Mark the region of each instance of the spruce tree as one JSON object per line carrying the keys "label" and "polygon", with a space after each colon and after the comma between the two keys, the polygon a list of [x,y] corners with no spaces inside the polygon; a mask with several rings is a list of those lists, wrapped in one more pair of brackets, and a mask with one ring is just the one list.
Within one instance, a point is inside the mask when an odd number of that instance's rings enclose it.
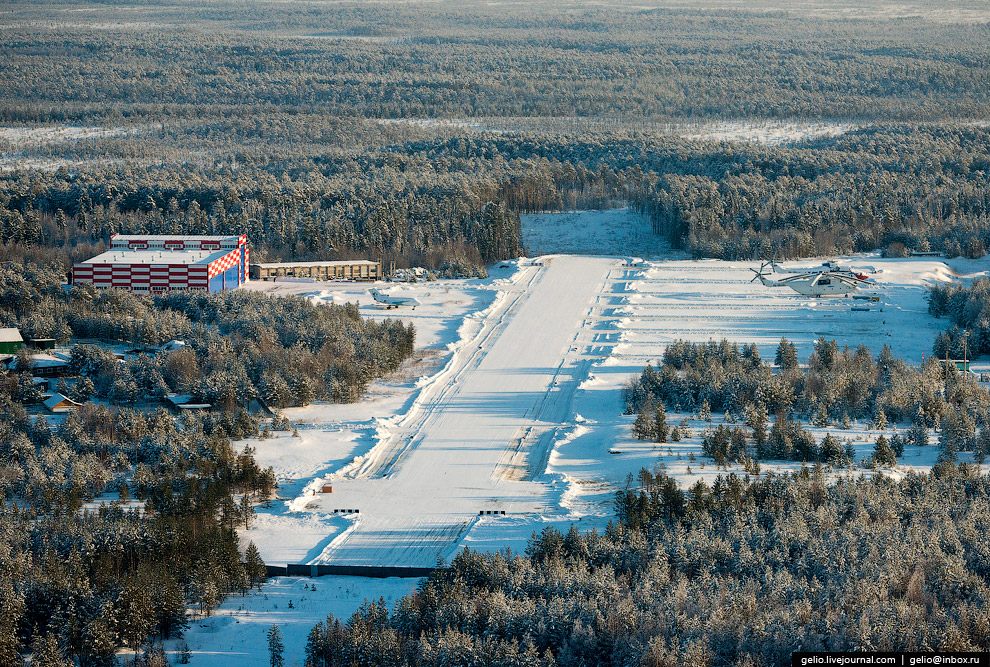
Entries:
{"label": "spruce tree", "polygon": [[983,463],[987,456],[990,456],[990,426],[983,426],[979,432],[974,449],[974,460],[978,463]]}
{"label": "spruce tree", "polygon": [[797,368],[799,364],[798,361],[796,346],[782,337],[777,349],[774,363],[783,369],[788,370]]}
{"label": "spruce tree", "polygon": [[267,579],[267,573],[265,564],[256,545],[251,541],[248,545],[245,551],[245,560],[247,572],[251,585],[259,587]]}
{"label": "spruce tree", "polygon": [[880,435],[876,441],[873,453],[873,460],[876,465],[889,467],[893,467],[897,462],[895,452],[888,442],[884,435]]}
{"label": "spruce tree", "polygon": [[239,512],[241,520],[243,521],[245,530],[250,529],[250,521],[255,513],[254,508],[251,502],[251,497],[249,493],[244,493],[241,498],[239,505]]}
{"label": "spruce tree", "polygon": [[767,430],[769,418],[765,405],[761,402],[759,402],[749,410],[746,423],[752,429],[753,435],[753,439],[758,449],[765,445],[767,438]]}
{"label": "spruce tree", "polygon": [[813,425],[819,427],[827,427],[829,424],[828,409],[823,405],[819,404],[816,410],[812,420]]}
{"label": "spruce tree", "polygon": [[272,625],[267,632],[268,647],[270,659],[270,667],[284,667],[284,656],[283,658],[284,647],[281,629],[276,625]]}
{"label": "spruce tree", "polygon": [[712,419],[711,410],[709,403],[707,399],[703,399],[698,411],[698,415],[700,420],[705,421],[710,423]]}
{"label": "spruce tree", "polygon": [[880,430],[885,430],[888,425],[887,418],[883,408],[878,406],[873,420],[873,424],[875,429]]}
{"label": "spruce tree", "polygon": [[653,424],[653,433],[655,441],[659,443],[666,443],[668,439],[669,429],[667,424],[665,407],[663,403],[659,403],[656,410],[655,418]]}
{"label": "spruce tree", "polygon": [[654,430],[649,413],[642,409],[638,414],[632,428],[633,436],[640,440],[651,440]]}
{"label": "spruce tree", "polygon": [[845,451],[838,439],[829,433],[823,439],[819,448],[819,453],[821,461],[836,465],[842,465],[845,461]]}
{"label": "spruce tree", "polygon": [[32,647],[32,654],[31,667],[73,667],[73,661],[66,656],[56,637],[53,634],[49,633],[42,636],[40,635],[36,637]]}

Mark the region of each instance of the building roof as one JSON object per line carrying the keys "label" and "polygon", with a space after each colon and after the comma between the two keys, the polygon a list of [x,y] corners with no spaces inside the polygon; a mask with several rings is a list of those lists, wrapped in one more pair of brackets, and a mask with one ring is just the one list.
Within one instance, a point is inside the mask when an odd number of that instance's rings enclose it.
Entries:
{"label": "building roof", "polygon": [[201,250],[197,249],[183,250],[168,250],[152,249],[144,250],[112,249],[78,264],[139,264],[143,265],[196,264],[208,264],[235,251],[229,248],[217,250]]}
{"label": "building roof", "polygon": [[0,328],[0,342],[23,342],[22,336],[17,328]]}
{"label": "building roof", "polygon": [[264,268],[274,268],[285,267],[289,268],[302,267],[335,266],[362,265],[376,265],[380,263],[372,260],[345,260],[341,261],[323,261],[301,262],[284,262],[262,263],[251,264],[257,266]]}
{"label": "building roof", "polygon": [[[31,364],[32,368],[55,367],[63,367],[71,365],[69,359],[53,355],[40,353],[30,355]],[[9,370],[17,370],[17,357],[11,356],[6,359],[6,365]]]}
{"label": "building roof", "polygon": [[52,411],[58,407],[78,407],[82,404],[76,402],[69,398],[57,392],[43,402],[44,406],[50,411]]}
{"label": "building roof", "polygon": [[70,360],[60,355],[54,355],[39,353],[31,355],[31,361],[34,367],[41,367],[64,366],[70,364]]}
{"label": "building roof", "polygon": [[169,235],[133,235],[115,234],[111,236],[111,241],[204,241],[208,242],[231,241],[238,241],[242,235]]}

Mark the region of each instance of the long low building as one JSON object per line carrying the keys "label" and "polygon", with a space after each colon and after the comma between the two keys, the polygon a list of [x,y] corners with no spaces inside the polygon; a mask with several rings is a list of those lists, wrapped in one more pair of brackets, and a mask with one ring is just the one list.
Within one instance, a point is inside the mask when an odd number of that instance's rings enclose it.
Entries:
{"label": "long low building", "polygon": [[117,235],[111,237],[111,247],[108,251],[73,266],[73,283],[89,283],[99,288],[124,289],[139,293],[158,293],[178,289],[198,290],[214,292],[235,288],[248,280],[248,249],[245,235],[217,236]]}
{"label": "long low building", "polygon": [[348,260],[339,261],[291,262],[250,264],[250,275],[252,280],[267,280],[283,277],[308,278],[320,280],[377,280],[382,277],[381,262],[366,260]]}

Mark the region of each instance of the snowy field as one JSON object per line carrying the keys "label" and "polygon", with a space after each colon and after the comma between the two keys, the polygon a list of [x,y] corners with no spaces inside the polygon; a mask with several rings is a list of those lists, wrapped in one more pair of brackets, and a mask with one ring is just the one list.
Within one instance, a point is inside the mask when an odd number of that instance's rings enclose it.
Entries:
{"label": "snowy field", "polygon": [[[695,141],[749,142],[771,145],[787,145],[818,138],[837,136],[865,126],[860,123],[815,121],[798,119],[786,120],[773,119],[761,120],[744,119],[725,121],[684,121],[680,122],[660,121],[646,117],[630,118],[558,116],[550,117],[505,117],[398,119],[382,119],[377,122],[387,125],[411,125],[419,128],[435,130],[440,136],[446,136],[455,131],[498,134],[536,132],[552,132],[565,134],[608,131],[623,127],[656,134],[674,136]],[[622,246],[606,246],[623,253]],[[556,248],[546,252],[564,252],[565,248]],[[601,252],[595,248],[590,252]]]}
{"label": "snowy field", "polygon": [[[417,357],[392,378],[374,383],[367,399],[355,405],[315,405],[285,411],[299,434],[251,441],[261,466],[273,465],[280,478],[280,499],[260,508],[243,541],[254,540],[269,564],[297,563],[428,565],[463,548],[523,550],[531,534],[547,525],[603,528],[611,516],[611,498],[641,468],[664,470],[685,485],[727,473],[700,454],[702,431],[711,425],[688,413],[669,415],[671,425],[686,419],[693,434],[681,442],[656,445],[631,438],[631,417],[622,414],[621,387],[648,362],[655,363],[673,340],[755,342],[771,360],[781,335],[795,343],[803,360],[821,335],[853,348],[865,342],[876,355],[883,343],[909,362],[918,363],[946,322],[927,315],[927,285],[947,281],[966,283],[986,272],[986,260],[884,259],[874,256],[835,259],[874,268],[876,303],[841,298],[816,300],[750,281],[760,263],[660,259],[641,263],[619,258],[560,255],[506,263],[487,279],[378,286],[420,299],[417,309],[380,310],[371,299],[367,283],[251,282],[248,289],[303,295],[318,302],[358,302],[364,316],[399,317],[418,328]],[[266,664],[264,654],[245,656],[247,619],[229,613],[250,608],[256,633],[273,622],[286,623],[287,651],[298,656],[309,628],[322,617],[314,611],[275,612],[264,595],[301,596],[308,579],[281,578],[261,593],[229,600],[218,618],[190,631],[190,646],[205,664],[224,664],[236,652],[238,665]],[[320,607],[346,616],[364,596],[399,596],[414,590],[416,580],[358,580],[351,589],[347,578],[325,577],[312,580],[322,590]],[[608,225],[608,217],[632,215],[616,211],[543,216],[543,225],[569,231]],[[854,446],[859,459],[870,454],[878,433],[856,422],[849,428],[811,428],[820,439],[827,432]],[[938,448],[908,447],[893,475],[932,466]],[[764,462],[763,471],[794,470],[801,464]],[[540,236],[530,218],[527,244]],[[785,268],[812,267],[817,261],[786,263]],[[323,484],[333,485],[333,493],[319,493]]]}
{"label": "snowy field", "polygon": [[101,159],[88,159],[84,160],[24,153],[33,149],[43,149],[76,142],[113,137],[134,136],[146,130],[151,126],[133,127],[108,127],[57,125],[26,127],[0,126],[0,173],[19,170],[55,171],[62,167],[79,168],[114,162]]}
{"label": "snowy field", "polygon": [[0,145],[12,148],[20,148],[63,143],[87,139],[91,139],[123,136],[138,133],[140,128],[129,128],[119,127],[109,128],[90,126],[73,126],[60,125],[56,126],[13,127],[9,126],[0,127]]}
{"label": "snowy field", "polygon": [[183,641],[188,645],[191,655],[190,665],[208,665],[212,667],[269,667],[266,633],[272,625],[278,625],[283,634],[285,666],[300,667],[304,664],[306,637],[314,625],[327,619],[330,614],[345,622],[365,600],[374,601],[382,598],[390,608],[398,599],[412,592],[421,579],[382,579],[335,576],[312,579],[289,577],[271,578],[260,592],[255,591],[246,596],[232,595],[210,617],[192,618],[183,640],[171,640],[165,645],[173,664],[178,664]]}
{"label": "snowy field", "polygon": [[688,139],[697,140],[736,142],[742,141],[775,145],[784,145],[824,137],[835,137],[857,128],[855,124],[848,123],[777,121],[756,122],[750,121],[731,121],[707,124],[694,131],[677,128],[672,131]]}

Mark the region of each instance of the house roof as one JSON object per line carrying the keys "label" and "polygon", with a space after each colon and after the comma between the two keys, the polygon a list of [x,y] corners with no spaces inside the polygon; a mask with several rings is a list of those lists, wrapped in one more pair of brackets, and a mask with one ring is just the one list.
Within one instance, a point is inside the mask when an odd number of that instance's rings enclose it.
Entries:
{"label": "house roof", "polygon": [[50,367],[56,367],[67,366],[70,364],[70,360],[61,356],[41,353],[39,353],[30,355],[31,363],[33,368]]}
{"label": "house roof", "polygon": [[18,328],[0,328],[0,342],[23,342],[23,339]]}
{"label": "house roof", "polygon": [[50,411],[54,410],[57,407],[78,407],[82,404],[76,402],[69,398],[57,392],[43,402],[46,408]]}

